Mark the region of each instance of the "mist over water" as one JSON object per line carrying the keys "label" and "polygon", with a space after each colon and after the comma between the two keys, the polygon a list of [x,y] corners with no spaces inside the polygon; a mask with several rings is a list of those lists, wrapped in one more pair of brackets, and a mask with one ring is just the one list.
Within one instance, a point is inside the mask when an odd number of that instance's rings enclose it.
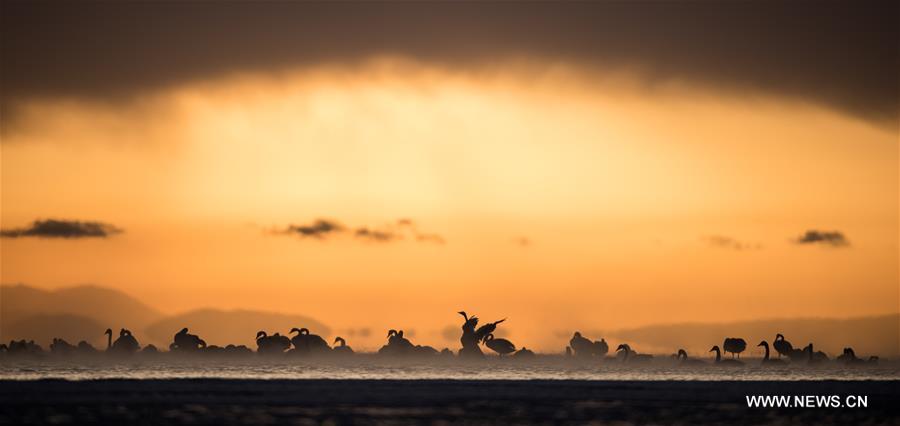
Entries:
{"label": "mist over water", "polygon": [[226,360],[156,359],[110,360],[3,360],[0,364],[0,379],[11,380],[61,379],[70,380],[125,379],[287,379],[334,379],[341,380],[384,379],[407,380],[445,379],[454,380],[725,380],[752,381],[781,380],[900,380],[900,362],[883,360],[878,365],[862,366],[825,365],[821,366],[787,365],[776,367],[761,367],[758,359],[745,359],[745,366],[731,367],[711,365],[685,366],[666,359],[658,359],[647,365],[625,365],[614,360],[586,362],[555,356],[539,356],[532,360],[522,360],[489,358],[475,361],[449,359],[433,361],[386,359],[371,355],[358,355],[352,360],[272,360],[250,359]]}

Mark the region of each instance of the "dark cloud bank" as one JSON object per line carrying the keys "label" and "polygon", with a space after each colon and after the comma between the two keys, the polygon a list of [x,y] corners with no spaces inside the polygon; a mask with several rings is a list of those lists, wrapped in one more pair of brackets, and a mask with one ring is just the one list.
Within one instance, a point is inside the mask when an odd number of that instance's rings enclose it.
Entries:
{"label": "dark cloud bank", "polygon": [[823,104],[895,130],[898,119],[898,24],[900,1],[816,1],[528,2],[361,2],[264,2],[3,2],[0,17],[2,96],[0,107],[9,115],[18,101],[43,96],[85,96],[100,99],[113,99],[174,84],[245,71],[270,71],[325,62],[350,64],[377,54],[397,54],[461,70],[505,58],[528,57],[539,61],[561,60],[606,70],[626,69],[640,71],[649,83],[677,79],[716,88],[796,97]]}
{"label": "dark cloud bank", "polygon": [[100,222],[92,221],[58,220],[50,219],[48,220],[37,220],[27,227],[7,229],[0,231],[0,236],[7,238],[36,237],[43,238],[64,238],[68,239],[83,238],[105,238],[124,231],[112,225]]}

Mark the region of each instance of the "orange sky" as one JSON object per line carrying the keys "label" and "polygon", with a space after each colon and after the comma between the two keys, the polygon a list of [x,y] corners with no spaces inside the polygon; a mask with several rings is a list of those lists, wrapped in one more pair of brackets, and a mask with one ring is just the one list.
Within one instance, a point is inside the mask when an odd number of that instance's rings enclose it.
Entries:
{"label": "orange sky", "polygon": [[[202,307],[261,309],[310,315],[331,327],[414,328],[425,343],[459,319],[454,312],[463,308],[486,319],[508,317],[508,334],[535,347],[550,345],[548,330],[609,329],[670,321],[710,321],[799,316],[845,317],[898,311],[898,131],[799,100],[700,88],[676,81],[647,86],[626,72],[605,73],[561,63],[539,65],[522,61],[462,72],[388,56],[358,67],[314,66],[276,74],[245,74],[169,87],[126,102],[93,102],[75,98],[33,101],[14,126],[2,129],[2,227],[24,227],[38,218],[95,220],[113,224],[126,232],[103,239],[2,238],[2,282],[54,288],[87,282],[120,289],[170,314]],[[414,220],[420,233],[439,234],[446,243],[416,242],[409,231],[401,241],[365,242],[346,232],[319,240],[274,231],[330,218],[347,226],[386,229],[402,217]],[[797,244],[793,239],[811,229],[844,233],[850,245]],[[740,247],[712,244],[717,236],[733,239]]]}

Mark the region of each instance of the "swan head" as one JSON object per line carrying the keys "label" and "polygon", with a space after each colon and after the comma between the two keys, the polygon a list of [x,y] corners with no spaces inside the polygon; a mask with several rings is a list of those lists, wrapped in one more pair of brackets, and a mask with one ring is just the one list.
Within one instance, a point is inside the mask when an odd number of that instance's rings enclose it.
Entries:
{"label": "swan head", "polygon": [[336,337],[333,343],[334,344],[338,343],[338,342],[342,343],[342,346],[346,343],[344,339],[343,338],[338,336],[339,337]]}
{"label": "swan head", "polygon": [[616,351],[630,351],[631,349],[629,345],[627,344],[621,344],[617,347]]}
{"label": "swan head", "polygon": [[683,349],[679,349],[677,353],[678,357],[682,357],[687,358],[687,354],[685,350]]}
{"label": "swan head", "polygon": [[400,330],[397,332],[397,336],[401,338],[403,338],[404,332],[403,330]]}
{"label": "swan head", "polygon": [[387,336],[387,337],[391,337],[398,334],[396,330],[392,329],[388,331]]}
{"label": "swan head", "polygon": [[757,346],[758,347],[762,346],[767,347],[768,347],[768,343],[764,340],[760,342]]}
{"label": "swan head", "polygon": [[784,340],[784,338],[783,334],[779,333],[777,334],[776,335],[776,340]]}
{"label": "swan head", "polygon": [[720,348],[716,345],[712,347],[708,352],[720,352]]}
{"label": "swan head", "polygon": [[289,334],[295,333],[295,332],[299,334],[302,331],[298,328],[296,326],[289,331]]}
{"label": "swan head", "polygon": [[578,331],[576,331],[573,336],[573,338],[578,338],[582,337],[581,333]]}
{"label": "swan head", "polygon": [[183,327],[178,333],[179,334],[186,334],[188,333],[188,329],[187,327]]}
{"label": "swan head", "polygon": [[310,333],[309,329],[305,328],[301,328],[299,331],[300,334],[303,335],[309,335]]}
{"label": "swan head", "polygon": [[264,331],[259,331],[256,335],[256,339],[259,340],[260,338],[267,337],[267,333]]}
{"label": "swan head", "polygon": [[468,317],[465,311],[459,311],[458,314],[462,315],[467,321],[468,319]]}
{"label": "swan head", "polygon": [[112,334],[113,333],[111,328],[109,328],[103,333],[106,334],[107,334],[111,336]]}

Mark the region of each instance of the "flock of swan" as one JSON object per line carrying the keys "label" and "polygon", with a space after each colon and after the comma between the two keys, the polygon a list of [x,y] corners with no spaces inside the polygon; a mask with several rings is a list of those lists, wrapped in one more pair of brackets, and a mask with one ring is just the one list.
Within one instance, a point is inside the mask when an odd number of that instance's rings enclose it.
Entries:
{"label": "flock of swan", "polygon": [[[489,349],[500,357],[525,358],[535,357],[535,353],[524,347],[519,348],[510,340],[493,336],[496,329],[505,319],[478,326],[479,318],[458,312],[464,319],[460,341],[463,347],[456,354],[448,348],[438,350],[430,346],[413,344],[404,334],[403,330],[388,330],[387,341],[376,353],[381,356],[404,357],[444,357],[479,358],[485,356],[482,347]],[[294,328],[286,335],[259,331],[256,336],[256,356],[276,356],[281,355],[346,357],[356,354],[343,337],[336,337],[331,345],[321,336],[313,334],[306,328]],[[100,351],[85,340],[73,345],[60,338],[54,338],[48,353],[63,356],[108,354],[122,356],[163,353],[152,344],[142,347],[131,331],[123,328],[114,341],[112,329],[106,329],[107,347]],[[627,343],[619,344],[613,356],[607,356],[610,348],[604,338],[593,341],[576,331],[565,348],[566,357],[575,359],[616,360],[622,363],[636,364],[649,362],[660,356],[637,352]],[[820,364],[831,361],[823,351],[815,351],[811,342],[801,349],[795,347],[781,334],[777,334],[771,346],[777,354],[777,358],[770,357],[770,345],[765,339],[756,346],[765,349],[761,365]],[[254,351],[245,345],[209,346],[200,336],[190,333],[188,328],[184,328],[175,334],[167,352],[186,354],[253,355]],[[666,357],[681,365],[704,365],[739,366],[744,364],[739,355],[747,349],[745,339],[728,337],[724,341],[721,348],[716,344],[708,352],[715,352],[715,358],[711,362],[689,357],[684,348]],[[32,340],[14,340],[7,344],[0,344],[0,357],[19,356],[41,356],[47,352]],[[857,357],[853,349],[848,347],[832,361],[845,365],[869,365],[878,363],[877,355],[865,359]],[[731,354],[731,358],[722,358],[722,352]]]}

